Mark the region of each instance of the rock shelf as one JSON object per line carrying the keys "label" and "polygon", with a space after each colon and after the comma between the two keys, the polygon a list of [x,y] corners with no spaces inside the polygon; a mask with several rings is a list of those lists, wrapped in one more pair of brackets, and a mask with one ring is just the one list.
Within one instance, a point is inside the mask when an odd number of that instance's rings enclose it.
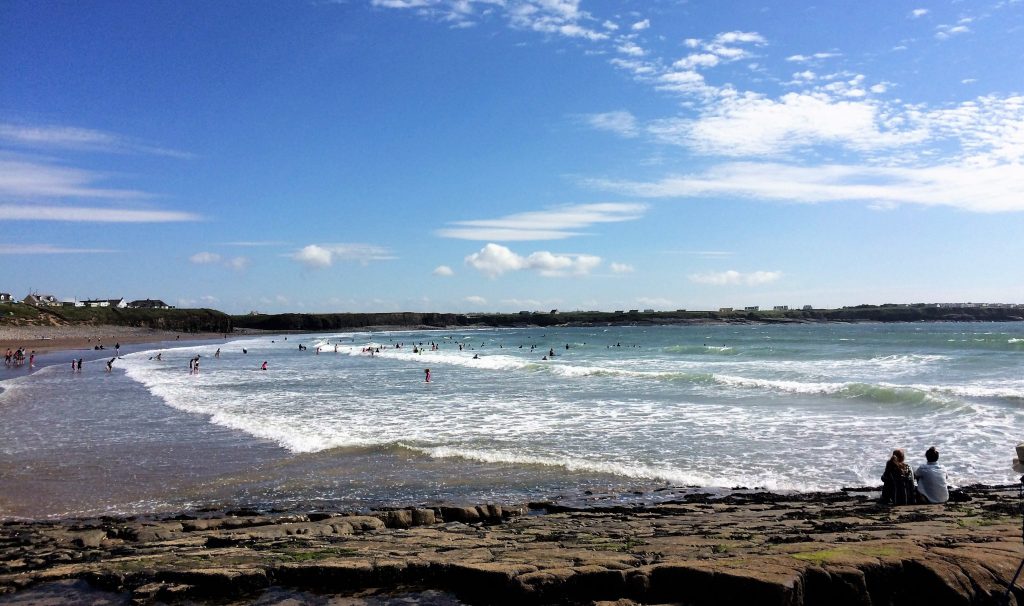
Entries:
{"label": "rock shelf", "polygon": [[[998,604],[1024,553],[1016,487],[978,487],[957,491],[956,501],[943,505],[884,507],[858,492],[793,495],[736,493],[720,498],[695,493],[659,505],[575,509],[541,502],[518,507],[482,506],[395,509],[360,515],[329,511],[272,513],[229,511],[163,518],[114,518],[56,521],[9,521],[0,526],[0,602],[28,597],[58,582],[83,596],[108,595],[113,603],[250,603],[271,592],[305,592],[318,596],[386,595],[411,591],[450,596],[444,604],[770,604],[775,605]],[[1011,605],[1024,602],[1024,583],[1019,578],[1010,595]]]}

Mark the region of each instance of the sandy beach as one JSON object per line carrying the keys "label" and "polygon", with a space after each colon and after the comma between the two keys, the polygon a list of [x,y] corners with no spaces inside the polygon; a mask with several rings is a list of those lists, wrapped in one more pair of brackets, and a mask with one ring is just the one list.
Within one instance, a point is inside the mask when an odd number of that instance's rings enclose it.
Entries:
{"label": "sandy beach", "polygon": [[[42,353],[70,350],[93,350],[95,346],[102,345],[106,349],[111,349],[117,344],[135,344],[174,341],[222,339],[226,336],[222,333],[187,333],[146,328],[102,325],[98,326],[68,325],[70,326],[0,326],[0,350],[23,348],[27,350]],[[248,331],[229,333],[234,336],[253,333]]]}

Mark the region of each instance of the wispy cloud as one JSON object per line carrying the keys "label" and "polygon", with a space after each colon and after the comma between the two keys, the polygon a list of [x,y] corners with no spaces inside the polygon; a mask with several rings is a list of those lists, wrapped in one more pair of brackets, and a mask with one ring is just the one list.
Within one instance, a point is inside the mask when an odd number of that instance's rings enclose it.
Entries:
{"label": "wispy cloud", "polygon": [[506,247],[491,242],[479,251],[470,255],[465,258],[465,263],[492,279],[510,271],[533,270],[546,277],[557,277],[571,275],[586,275],[601,264],[601,257],[585,254],[556,254],[546,251],[534,252],[527,256],[521,256]]}
{"label": "wispy cloud", "polygon": [[517,29],[528,30],[550,35],[593,41],[608,40],[610,35],[591,26],[598,21],[587,12],[580,9],[578,0],[516,0],[507,2],[503,0],[371,0],[371,5],[380,8],[397,10],[404,9],[411,10],[424,17],[447,23],[457,28],[470,26],[496,13],[502,15],[510,26]]}
{"label": "wispy cloud", "polygon": [[688,278],[695,283],[723,286],[730,285],[734,285],[757,286],[777,281],[782,277],[782,273],[778,271],[757,271],[748,273],[744,273],[732,270],[726,271],[691,274]]}
{"label": "wispy cloud", "polygon": [[191,213],[172,211],[120,209],[89,207],[69,207],[57,206],[0,204],[0,220],[50,221],[113,223],[154,223],[200,221],[201,217]]}
{"label": "wispy cloud", "polygon": [[263,247],[282,246],[287,244],[287,242],[281,241],[233,241],[231,242],[224,242],[220,245],[235,247]]}
{"label": "wispy cloud", "polygon": [[448,277],[453,276],[455,272],[453,271],[451,267],[444,265],[440,265],[434,269],[431,273],[435,276],[444,277]]}
{"label": "wispy cloud", "polygon": [[21,198],[53,197],[68,198],[100,198],[121,200],[153,198],[151,194],[136,190],[99,187],[95,184],[109,177],[106,175],[92,171],[51,164],[22,160],[0,160],[0,195]]}
{"label": "wispy cloud", "polygon": [[465,302],[472,305],[482,306],[487,304],[487,299],[481,296],[473,295],[464,298]]}
{"label": "wispy cloud", "polygon": [[675,198],[738,196],[767,200],[806,203],[861,201],[882,208],[905,204],[952,207],[975,212],[999,212],[1024,211],[1024,164],[1007,164],[985,167],[942,165],[920,168],[847,165],[798,166],[774,163],[727,163],[700,173],[667,177],[657,181],[643,182],[592,180],[591,185],[636,197]]}
{"label": "wispy cloud", "polygon": [[508,241],[553,240],[583,235],[580,231],[596,224],[629,221],[641,218],[648,208],[645,204],[629,203],[595,203],[556,207],[548,210],[519,213],[494,219],[460,221],[453,223],[454,227],[437,230],[436,234],[441,237],[482,241]]}
{"label": "wispy cloud", "polygon": [[609,265],[609,269],[614,273],[619,274],[631,273],[635,271],[634,266],[629,264],[613,262]]}
{"label": "wispy cloud", "polygon": [[579,117],[584,123],[597,130],[612,132],[624,137],[634,137],[638,135],[637,121],[633,114],[624,110],[581,115]]}
{"label": "wispy cloud", "polygon": [[336,262],[355,262],[365,265],[371,262],[378,261],[392,260],[397,258],[389,249],[375,245],[359,243],[343,243],[341,244],[311,244],[287,256],[292,259],[310,268],[318,269],[330,267]]}
{"label": "wispy cloud", "polygon": [[916,19],[922,17],[926,15],[930,12],[929,9],[922,8],[912,9],[910,16],[911,18]]}
{"label": "wispy cloud", "polygon": [[248,257],[240,256],[225,258],[217,253],[203,251],[195,254],[189,257],[189,261],[194,264],[201,265],[219,265],[237,271],[243,271],[250,266],[251,261]]}
{"label": "wispy cloud", "polygon": [[149,145],[118,134],[98,130],[76,127],[53,125],[29,125],[9,123],[0,123],[0,142],[26,147],[48,149],[65,149],[129,154],[128,153],[148,154],[185,159],[192,158],[192,154],[177,150]]}
{"label": "wispy cloud", "polygon": [[117,253],[121,251],[113,249],[91,248],[81,248],[58,246],[47,244],[0,244],[0,254],[8,255],[25,255],[54,254],[98,254]]}

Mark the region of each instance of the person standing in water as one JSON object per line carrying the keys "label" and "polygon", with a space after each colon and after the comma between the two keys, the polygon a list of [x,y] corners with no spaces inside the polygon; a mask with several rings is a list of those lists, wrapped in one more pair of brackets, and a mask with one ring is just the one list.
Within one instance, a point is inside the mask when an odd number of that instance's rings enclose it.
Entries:
{"label": "person standing in water", "polygon": [[429,368],[425,369],[425,382],[429,383],[430,381],[431,383],[431,372]]}
{"label": "person standing in water", "polygon": [[267,361],[263,361],[261,368],[262,371],[266,371],[268,362]]}

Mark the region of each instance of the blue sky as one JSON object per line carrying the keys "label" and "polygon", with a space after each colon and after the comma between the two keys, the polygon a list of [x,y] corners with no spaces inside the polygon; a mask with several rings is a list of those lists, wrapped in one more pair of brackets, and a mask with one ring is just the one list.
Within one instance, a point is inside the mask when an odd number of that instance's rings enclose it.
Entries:
{"label": "blue sky", "polygon": [[159,298],[180,306],[207,306],[230,311],[517,311],[523,309],[706,309],[724,306],[956,301],[1024,302],[1024,71],[1024,1],[942,2],[876,1],[810,4],[735,1],[439,0],[257,1],[253,2],[5,2],[0,11],[0,290],[22,297],[32,290],[68,298]]}

